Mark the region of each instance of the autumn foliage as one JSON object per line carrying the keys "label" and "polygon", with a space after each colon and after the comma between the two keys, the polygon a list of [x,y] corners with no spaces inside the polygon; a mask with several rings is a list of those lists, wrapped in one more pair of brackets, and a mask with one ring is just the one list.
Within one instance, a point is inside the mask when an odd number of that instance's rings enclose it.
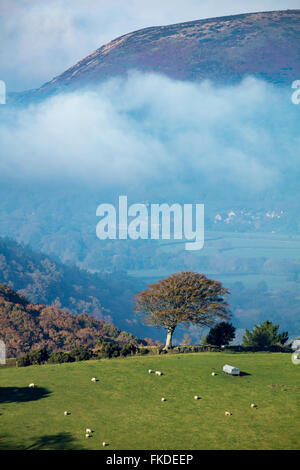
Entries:
{"label": "autumn foliage", "polygon": [[35,349],[46,347],[49,352],[53,351],[62,350],[69,351],[79,345],[94,348],[97,344],[98,340],[111,341],[115,342],[122,347],[125,344],[130,343],[138,345],[141,340],[129,333],[120,331],[117,327],[102,320],[98,320],[87,314],[81,314],[76,316],[55,306],[47,306],[40,304],[33,304],[27,301],[25,297],[19,294],[4,284],[0,284],[0,339],[6,343],[7,357],[15,357]]}
{"label": "autumn foliage", "polygon": [[135,300],[136,301],[135,310],[144,314],[145,318],[147,324],[156,327],[166,329],[168,333],[167,340],[165,348],[168,349],[171,345],[172,336],[175,329],[179,324],[195,324],[201,326],[211,326],[219,319],[227,319],[231,316],[228,313],[228,305],[224,297],[230,292],[218,281],[208,279],[205,275],[190,271],[173,274],[169,277],[154,284],[149,285],[147,290],[136,295]]}

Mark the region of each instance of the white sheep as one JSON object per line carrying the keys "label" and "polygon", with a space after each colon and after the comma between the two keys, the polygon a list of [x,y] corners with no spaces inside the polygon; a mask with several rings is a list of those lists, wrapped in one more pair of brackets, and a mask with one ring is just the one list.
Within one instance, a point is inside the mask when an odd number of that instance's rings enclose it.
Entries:
{"label": "white sheep", "polygon": [[148,372],[150,374],[154,371],[151,369],[149,369]]}
{"label": "white sheep", "polygon": [[227,411],[225,411],[225,416],[230,416],[233,414],[231,412]]}
{"label": "white sheep", "polygon": [[104,441],[102,444],[103,446],[104,447],[108,445],[109,444]]}
{"label": "white sheep", "polygon": [[166,401],[166,398],[162,397],[164,398],[161,398],[161,401],[164,402]]}
{"label": "white sheep", "polygon": [[97,380],[94,376],[91,380],[93,382],[97,382]]}
{"label": "white sheep", "polygon": [[194,398],[195,400],[199,400],[201,398],[199,396],[195,395]]}
{"label": "white sheep", "polygon": [[257,405],[253,403],[249,406],[251,406],[251,408],[256,408],[257,406]]}
{"label": "white sheep", "polygon": [[85,436],[87,438],[91,437],[92,436],[88,433],[86,433]]}
{"label": "white sheep", "polygon": [[157,371],[154,373],[158,376],[162,376],[162,372],[161,371]]}
{"label": "white sheep", "polygon": [[70,412],[66,411],[64,411],[64,415],[66,416],[70,414]]}
{"label": "white sheep", "polygon": [[35,384],[34,383],[30,383],[29,386],[30,388],[34,388],[35,386]]}
{"label": "white sheep", "polygon": [[86,433],[91,434],[92,432],[92,430],[88,428],[86,429]]}
{"label": "white sheep", "polygon": [[215,376],[218,375],[214,372],[211,372],[213,373],[210,375]]}

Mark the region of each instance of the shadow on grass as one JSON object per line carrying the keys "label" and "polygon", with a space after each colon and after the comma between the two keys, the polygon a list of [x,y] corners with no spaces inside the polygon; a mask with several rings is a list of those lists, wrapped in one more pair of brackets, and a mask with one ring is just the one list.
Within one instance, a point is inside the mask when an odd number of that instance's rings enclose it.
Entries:
{"label": "shadow on grass", "polygon": [[70,433],[60,433],[55,435],[48,435],[42,436],[29,446],[25,447],[21,444],[16,443],[8,436],[4,435],[0,436],[0,450],[28,450],[32,451],[37,450],[83,450]]}
{"label": "shadow on grass", "polygon": [[0,404],[5,403],[22,402],[26,402],[39,400],[43,398],[47,398],[51,392],[44,388],[40,387],[28,388],[30,387],[18,387],[20,388],[12,387],[0,387]]}
{"label": "shadow on grass", "polygon": [[238,375],[236,375],[223,372],[225,373],[223,374],[229,377],[233,377],[237,378],[235,377],[251,376],[251,374],[244,371],[240,371],[240,374]]}
{"label": "shadow on grass", "polygon": [[31,445],[26,448],[26,450],[44,450],[42,449],[49,450],[78,450],[82,449],[70,433],[65,433],[63,432],[58,434],[52,435],[48,435],[42,436],[38,439]]}
{"label": "shadow on grass", "polygon": [[0,435],[0,451],[9,450],[22,450],[22,447],[18,444],[14,444],[9,437],[10,436],[4,435]]}

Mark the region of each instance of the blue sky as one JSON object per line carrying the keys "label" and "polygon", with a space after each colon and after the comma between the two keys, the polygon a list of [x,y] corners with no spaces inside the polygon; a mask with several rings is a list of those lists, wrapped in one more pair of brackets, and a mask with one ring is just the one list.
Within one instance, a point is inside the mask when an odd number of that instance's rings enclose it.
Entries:
{"label": "blue sky", "polygon": [[204,18],[250,12],[300,8],[300,0],[232,0],[226,1],[220,0],[142,0],[25,0],[0,0],[0,78],[6,82],[8,91],[16,91],[37,87],[60,73],[91,52],[114,38],[131,31],[150,26],[174,23]]}

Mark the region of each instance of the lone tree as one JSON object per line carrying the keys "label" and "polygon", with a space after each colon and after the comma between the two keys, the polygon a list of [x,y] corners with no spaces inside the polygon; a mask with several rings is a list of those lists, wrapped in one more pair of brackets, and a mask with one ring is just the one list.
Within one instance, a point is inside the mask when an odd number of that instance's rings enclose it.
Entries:
{"label": "lone tree", "polygon": [[209,332],[206,338],[207,343],[213,345],[219,346],[224,345],[228,345],[230,341],[232,341],[235,337],[235,327],[230,323],[225,322],[221,322],[212,327]]}
{"label": "lone tree", "polygon": [[202,326],[212,326],[217,319],[226,319],[230,318],[228,311],[228,305],[224,298],[229,292],[220,282],[208,279],[204,275],[194,272],[188,271],[174,274],[169,277],[154,284],[148,286],[146,290],[140,293],[135,296],[135,311],[143,313],[147,324],[155,327],[162,328],[167,330],[167,337],[164,350],[172,347],[172,338],[175,328],[180,324],[194,324]]}

